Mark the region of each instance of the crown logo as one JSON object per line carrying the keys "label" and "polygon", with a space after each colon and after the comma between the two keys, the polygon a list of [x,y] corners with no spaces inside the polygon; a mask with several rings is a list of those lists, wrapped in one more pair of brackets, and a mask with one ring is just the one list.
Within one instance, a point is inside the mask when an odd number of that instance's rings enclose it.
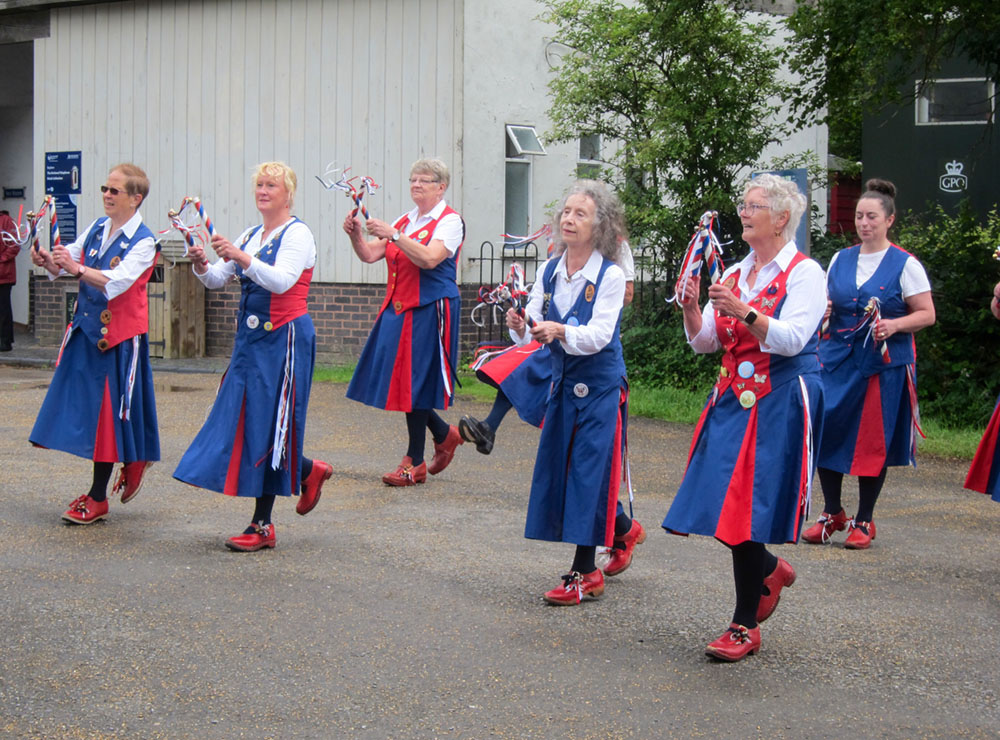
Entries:
{"label": "crown logo", "polygon": [[955,160],[952,161],[945,164],[947,175],[961,175],[964,168],[964,164]]}

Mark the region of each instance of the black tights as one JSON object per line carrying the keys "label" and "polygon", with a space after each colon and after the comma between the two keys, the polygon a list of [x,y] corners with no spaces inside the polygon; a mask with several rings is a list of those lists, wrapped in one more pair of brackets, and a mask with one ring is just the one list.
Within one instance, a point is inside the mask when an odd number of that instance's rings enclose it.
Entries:
{"label": "black tights", "polygon": [[106,462],[93,462],[93,471],[92,484],[87,496],[98,502],[105,501],[107,497],[107,488],[113,471],[114,463]]}
{"label": "black tights", "polygon": [[763,543],[747,541],[731,547],[736,596],[736,604],[732,621],[749,629],[757,626],[756,616],[765,577],[774,571],[777,566],[777,557],[768,551]]}
{"label": "black tights", "polygon": [[408,436],[407,456],[409,456],[414,466],[418,465],[424,461],[424,451],[426,440],[426,430],[430,429],[433,438],[436,443],[442,443],[449,433],[449,425],[432,409],[424,409],[406,412],[406,421]]}
{"label": "black tights", "polygon": [[[887,468],[883,467],[878,476],[858,476],[859,494],[859,502],[855,520],[862,522],[872,522],[875,504],[884,485],[887,472]],[[833,515],[839,512],[843,507],[841,501],[842,485],[844,474],[828,469],[820,467],[818,471],[824,497],[824,512]]]}

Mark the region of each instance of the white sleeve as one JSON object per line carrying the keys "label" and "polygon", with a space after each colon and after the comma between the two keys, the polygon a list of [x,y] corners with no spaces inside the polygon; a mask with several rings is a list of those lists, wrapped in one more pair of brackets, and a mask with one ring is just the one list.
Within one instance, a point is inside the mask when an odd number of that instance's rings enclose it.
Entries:
{"label": "white sleeve", "polygon": [[109,280],[104,287],[104,294],[110,300],[125,292],[155,263],[157,256],[155,242],[152,237],[147,237],[134,244],[129,250],[127,254],[115,268],[101,271]]}
{"label": "white sleeve", "polygon": [[253,256],[250,266],[244,271],[246,276],[272,293],[281,294],[290,289],[299,279],[303,271],[315,265],[316,257],[315,241],[310,229],[299,220],[287,227],[281,238],[281,245],[277,252],[274,265],[268,265]]}
{"label": "white sleeve", "polygon": [[453,257],[461,245],[464,237],[464,229],[461,217],[456,213],[449,213],[439,221],[432,236],[432,240],[439,240],[443,242],[445,247]]}
{"label": "white sleeve", "polygon": [[818,263],[810,259],[801,262],[790,271],[786,284],[787,294],[778,316],[769,318],[766,339],[760,343],[761,351],[788,356],[799,354],[819,328],[827,303],[825,275]]}
{"label": "white sleeve", "polygon": [[619,246],[619,253],[617,256],[616,262],[623,271],[626,282],[634,281],[635,277],[635,271],[633,253],[627,240],[623,240]]}
{"label": "white sleeve", "polygon": [[915,257],[911,256],[906,260],[901,277],[901,282],[902,294],[904,299],[922,293],[927,292],[931,290],[929,279],[923,266]]}
{"label": "white sleeve", "polygon": [[565,340],[560,340],[568,355],[590,355],[598,353],[611,341],[623,306],[625,290],[625,279],[622,270],[616,265],[611,265],[605,272],[595,299],[591,319],[585,324],[577,326],[565,325]]}

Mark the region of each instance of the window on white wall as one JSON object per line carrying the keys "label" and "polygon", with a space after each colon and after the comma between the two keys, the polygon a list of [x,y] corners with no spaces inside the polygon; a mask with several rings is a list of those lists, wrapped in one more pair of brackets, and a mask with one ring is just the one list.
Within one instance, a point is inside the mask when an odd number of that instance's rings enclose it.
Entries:
{"label": "window on white wall", "polygon": [[505,233],[515,236],[524,236],[531,233],[532,177],[532,157],[546,154],[533,125],[509,124],[505,126],[506,140],[504,226]]}
{"label": "window on white wall", "polygon": [[507,124],[506,129],[508,140],[508,156],[513,157],[525,155],[545,155],[546,153],[538,137],[534,126]]}
{"label": "window on white wall", "polygon": [[577,176],[581,178],[598,178],[601,170],[601,138],[599,134],[588,134],[580,137],[577,170]]}
{"label": "window on white wall", "polygon": [[993,111],[995,89],[993,81],[982,78],[956,78],[932,80],[923,85],[917,82],[915,105],[915,121],[917,125],[981,124],[990,121]]}

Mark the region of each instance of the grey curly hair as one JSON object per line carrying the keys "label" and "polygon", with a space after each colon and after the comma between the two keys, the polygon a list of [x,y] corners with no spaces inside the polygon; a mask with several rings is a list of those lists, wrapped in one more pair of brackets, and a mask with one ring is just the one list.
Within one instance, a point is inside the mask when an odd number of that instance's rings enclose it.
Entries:
{"label": "grey curly hair", "polygon": [[595,206],[595,217],[592,229],[592,246],[609,260],[616,260],[619,250],[618,242],[620,237],[624,238],[624,210],[619,198],[605,182],[588,179],[583,179],[575,182],[564,195],[554,212],[552,220],[554,249],[554,254],[560,255],[565,251],[566,245],[562,238],[559,226],[561,216],[570,197],[574,195],[583,195],[591,199]]}
{"label": "grey curly hair", "polygon": [[793,182],[769,173],[765,173],[747,181],[743,187],[743,194],[744,200],[751,189],[762,189],[771,209],[771,221],[776,224],[783,212],[787,212],[790,217],[781,232],[781,236],[786,242],[793,239],[807,204],[805,196],[800,192],[798,186]]}

